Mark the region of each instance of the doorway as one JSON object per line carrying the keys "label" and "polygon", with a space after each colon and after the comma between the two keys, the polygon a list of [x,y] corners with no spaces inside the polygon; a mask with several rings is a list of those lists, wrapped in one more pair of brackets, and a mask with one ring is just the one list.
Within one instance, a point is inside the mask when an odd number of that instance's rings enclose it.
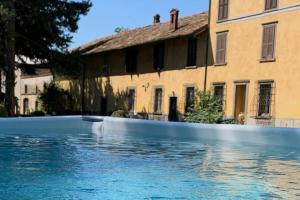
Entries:
{"label": "doorway", "polygon": [[235,99],[234,116],[235,120],[239,120],[239,116],[242,114],[244,114],[245,116],[246,110],[247,92],[247,84],[237,84],[235,87]]}
{"label": "doorway", "polygon": [[178,121],[177,108],[177,97],[170,97],[169,106],[169,121]]}

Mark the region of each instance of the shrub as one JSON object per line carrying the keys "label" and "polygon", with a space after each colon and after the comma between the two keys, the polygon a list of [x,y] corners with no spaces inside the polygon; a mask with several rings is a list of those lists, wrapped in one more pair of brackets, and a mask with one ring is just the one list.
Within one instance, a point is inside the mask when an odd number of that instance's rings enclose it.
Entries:
{"label": "shrub", "polygon": [[184,120],[187,122],[196,123],[208,123],[212,124],[219,123],[222,121],[223,115],[222,107],[222,103],[220,99],[216,99],[211,93],[212,92],[206,92],[198,91],[196,94],[196,98],[195,105],[191,108]]}
{"label": "shrub", "polygon": [[32,116],[45,116],[46,115],[44,111],[34,111],[29,114]]}
{"label": "shrub", "polygon": [[114,111],[111,116],[113,117],[124,118],[128,116],[128,113],[126,111],[122,110],[116,110],[118,111]]}
{"label": "shrub", "polygon": [[42,103],[42,107],[44,111],[48,114],[62,114],[66,111],[69,110],[69,105],[71,104],[70,99],[71,99],[69,93],[63,89],[57,84],[54,82],[49,83],[51,84],[46,85],[44,91],[39,95],[39,99]]}
{"label": "shrub", "polygon": [[3,104],[0,104],[0,117],[6,117],[7,115],[6,109],[5,108]]}

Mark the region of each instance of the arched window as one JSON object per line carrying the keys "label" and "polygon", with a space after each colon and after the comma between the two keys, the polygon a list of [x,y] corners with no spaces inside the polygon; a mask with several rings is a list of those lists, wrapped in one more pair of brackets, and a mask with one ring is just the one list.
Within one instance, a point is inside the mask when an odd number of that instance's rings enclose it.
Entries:
{"label": "arched window", "polygon": [[23,101],[23,113],[24,115],[29,114],[29,101],[26,97]]}

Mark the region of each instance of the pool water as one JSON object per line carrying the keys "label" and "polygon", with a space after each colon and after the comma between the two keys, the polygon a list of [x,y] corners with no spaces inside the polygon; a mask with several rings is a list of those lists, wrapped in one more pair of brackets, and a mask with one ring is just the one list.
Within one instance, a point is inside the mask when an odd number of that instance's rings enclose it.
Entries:
{"label": "pool water", "polygon": [[163,139],[130,135],[125,135],[121,139],[112,135],[97,135],[88,132],[84,133],[66,134],[54,137],[31,134],[0,134],[0,200],[47,200],[66,199],[95,200],[114,199],[118,200],[127,199],[234,199],[300,199],[300,151],[296,148],[285,148],[278,146],[240,144],[218,141],[188,141],[176,139]]}

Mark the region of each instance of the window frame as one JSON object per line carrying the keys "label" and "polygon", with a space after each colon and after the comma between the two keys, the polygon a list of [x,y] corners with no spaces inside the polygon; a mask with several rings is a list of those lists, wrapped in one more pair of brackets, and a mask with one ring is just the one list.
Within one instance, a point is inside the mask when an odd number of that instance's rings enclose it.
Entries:
{"label": "window frame", "polygon": [[[227,57],[228,41],[228,35],[229,31],[223,31],[221,32],[217,32],[216,35],[216,49],[215,60],[215,64],[213,65],[218,66],[226,65],[227,63]],[[220,52],[220,50],[218,48],[219,44],[218,46],[219,37],[222,37],[220,36],[225,36],[225,46],[223,50],[224,52],[224,60],[222,62],[218,61],[218,52]]]}
{"label": "window frame", "polygon": [[[259,81],[258,84],[258,89],[257,107],[256,118],[261,119],[268,119],[272,118],[272,107],[274,91],[274,81],[270,80],[271,81]],[[261,86],[264,85],[270,85],[270,89],[269,102],[268,108],[269,112],[267,113],[261,113],[260,106],[261,108]],[[263,114],[267,114],[269,116],[262,116]]]}
{"label": "window frame", "polygon": [[197,66],[197,62],[198,46],[198,38],[194,37],[190,37],[189,39],[188,37],[187,54],[187,67],[192,67]]}
{"label": "window frame", "polygon": [[[157,115],[162,115],[163,111],[163,104],[164,92],[163,87],[155,87],[154,90],[153,106],[153,113]],[[158,90],[161,90],[161,97],[160,106],[160,110],[158,110],[158,106],[156,106],[160,104],[156,103],[156,101],[158,98],[157,99],[157,95],[156,91]]]}
{"label": "window frame", "polygon": [[[134,87],[128,87],[127,90],[127,94],[128,92],[127,96],[128,110],[128,111],[132,113],[136,112],[135,111],[136,101],[137,94],[136,96],[136,88]],[[130,93],[130,91],[134,91],[133,102],[132,109],[130,109],[130,96],[131,98]]]}
{"label": "window frame", "polygon": [[[184,113],[186,114],[188,113],[188,109],[195,105],[196,97],[196,86],[192,85],[189,85],[185,86],[185,96],[184,109]],[[188,90],[189,88],[193,88],[193,93],[194,91],[193,98],[194,104],[189,106],[188,106],[187,102],[188,104]]]}
{"label": "window frame", "polygon": [[[278,1],[280,0],[271,0],[265,0],[264,10],[267,11],[271,11],[278,8],[279,2]],[[276,6],[274,7],[271,6],[273,5],[272,1],[276,1]],[[271,4],[269,8],[268,5],[269,7],[268,2],[268,1],[269,1],[270,5]]]}
{"label": "window frame", "polygon": [[[218,15],[217,17],[218,21],[223,21],[228,19],[229,17],[229,6],[230,0],[226,0],[227,2],[227,14],[225,17],[223,12],[223,16],[220,15],[221,11],[220,13],[221,9],[220,10],[221,6],[225,7],[223,6],[225,5],[221,5],[221,1],[226,1],[224,0],[219,0],[218,3]],[[224,12],[224,8],[223,9]]]}
{"label": "window frame", "polygon": [[160,71],[165,68],[165,52],[166,48],[165,47],[165,43],[163,42],[159,43],[158,43],[154,45],[153,50],[153,69],[156,71]]}
{"label": "window frame", "polygon": [[108,57],[109,57],[107,52],[104,52],[101,57],[102,58],[101,67],[101,71],[105,77],[106,76],[109,74],[109,70]]}
{"label": "window frame", "polygon": [[136,47],[132,47],[127,49],[126,48],[125,57],[125,67],[126,73],[133,74],[133,73],[137,73],[138,63],[138,53],[139,55],[138,48]]}
{"label": "window frame", "polygon": [[28,94],[28,85],[26,83],[24,86],[24,94]]}
{"label": "window frame", "polygon": [[[262,32],[261,49],[260,58],[260,62],[269,62],[276,61],[276,52],[275,54],[276,46],[277,30],[277,26],[278,22],[272,22],[268,23],[262,24]],[[264,57],[264,52],[265,42],[264,44],[265,38],[265,29],[270,27],[274,27],[274,31],[273,44],[272,56],[270,57]]]}
{"label": "window frame", "polygon": [[216,87],[222,87],[223,90],[221,102],[222,102],[222,108],[223,112],[225,108],[226,94],[226,83],[213,83],[213,95],[215,99],[216,96],[216,92],[215,94],[216,90]]}

